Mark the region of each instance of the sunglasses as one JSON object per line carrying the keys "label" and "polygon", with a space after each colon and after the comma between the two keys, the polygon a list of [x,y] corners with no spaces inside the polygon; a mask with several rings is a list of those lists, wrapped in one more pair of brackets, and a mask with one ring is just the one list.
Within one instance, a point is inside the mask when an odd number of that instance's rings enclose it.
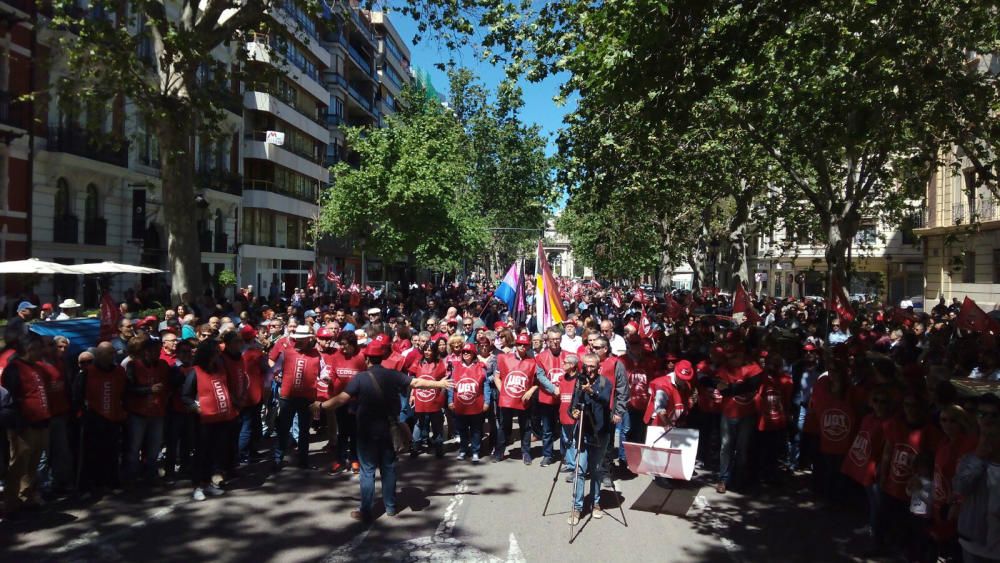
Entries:
{"label": "sunglasses", "polygon": [[605,349],[608,347],[601,345],[598,346],[596,345],[592,347],[597,350],[603,349]]}

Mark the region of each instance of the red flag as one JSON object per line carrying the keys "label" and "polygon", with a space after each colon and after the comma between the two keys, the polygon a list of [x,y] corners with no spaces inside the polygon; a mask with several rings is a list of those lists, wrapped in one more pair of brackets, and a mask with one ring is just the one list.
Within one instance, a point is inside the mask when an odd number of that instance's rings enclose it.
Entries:
{"label": "red flag", "polygon": [[310,268],[308,271],[307,280],[306,284],[307,288],[316,288],[316,278],[314,269]]}
{"label": "red flag", "polygon": [[339,278],[334,272],[329,261],[328,260],[327,267],[326,280],[331,283],[339,284]]}
{"label": "red flag", "polygon": [[622,303],[621,292],[617,289],[611,289],[611,297],[612,305],[617,309],[621,309]]}
{"label": "red flag", "polygon": [[990,319],[986,314],[973,300],[966,296],[962,304],[959,312],[956,318],[956,326],[964,330],[979,332],[987,330],[990,326]]}
{"label": "red flag", "polygon": [[102,295],[100,307],[100,328],[99,337],[100,341],[111,341],[118,332],[117,327],[121,317],[119,309],[114,302],[109,291],[105,290]]}
{"label": "red flag", "polygon": [[755,324],[761,320],[760,315],[756,312],[748,295],[741,284],[739,285],[733,299],[733,319],[740,323],[747,321]]}
{"label": "red flag", "polygon": [[645,305],[646,301],[646,296],[644,290],[639,288],[634,292],[633,301],[634,302],[638,300],[640,304]]}
{"label": "red flag", "polygon": [[653,332],[652,328],[651,323],[646,313],[645,306],[643,306],[642,309],[639,326],[639,333],[642,338],[650,338]]}
{"label": "red flag", "polygon": [[666,317],[672,320],[679,318],[683,311],[683,307],[674,299],[670,293],[664,293],[664,299],[666,307]]}
{"label": "red flag", "polygon": [[842,285],[837,276],[833,276],[832,287],[832,296],[831,305],[833,309],[840,317],[845,322],[849,323],[853,321],[855,314],[850,304],[849,297],[846,290]]}

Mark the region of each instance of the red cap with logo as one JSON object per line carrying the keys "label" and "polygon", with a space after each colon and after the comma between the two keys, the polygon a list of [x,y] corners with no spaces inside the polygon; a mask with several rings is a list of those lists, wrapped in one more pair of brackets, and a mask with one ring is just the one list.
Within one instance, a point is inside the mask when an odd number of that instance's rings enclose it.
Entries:
{"label": "red cap with logo", "polygon": [[471,343],[467,343],[463,345],[462,350],[463,353],[470,353],[475,354],[477,353],[477,349],[475,345]]}
{"label": "red cap with logo", "polygon": [[334,338],[333,331],[325,327],[321,327],[316,332],[316,339],[330,339]]}
{"label": "red cap with logo", "polygon": [[694,371],[691,362],[687,360],[681,360],[676,364],[674,372],[677,378],[684,381],[690,381],[694,375]]}
{"label": "red cap with logo", "polygon": [[365,356],[372,357],[383,357],[388,355],[389,348],[388,347],[384,340],[377,337],[368,343],[363,352]]}
{"label": "red cap with logo", "polygon": [[530,345],[531,341],[529,335],[525,333],[522,333],[517,336],[515,343],[517,345]]}

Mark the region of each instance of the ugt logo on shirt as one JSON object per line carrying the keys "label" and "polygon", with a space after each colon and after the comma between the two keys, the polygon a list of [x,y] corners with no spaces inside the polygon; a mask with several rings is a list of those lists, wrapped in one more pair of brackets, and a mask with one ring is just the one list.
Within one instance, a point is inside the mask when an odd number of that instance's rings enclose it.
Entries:
{"label": "ugt logo on shirt", "polygon": [[476,399],[479,390],[477,381],[473,379],[461,379],[456,385],[456,394],[461,403],[471,403]]}
{"label": "ugt logo on shirt", "polygon": [[520,399],[524,394],[526,390],[527,380],[527,375],[520,371],[511,371],[508,375],[503,385],[504,393],[510,397],[516,399]]}

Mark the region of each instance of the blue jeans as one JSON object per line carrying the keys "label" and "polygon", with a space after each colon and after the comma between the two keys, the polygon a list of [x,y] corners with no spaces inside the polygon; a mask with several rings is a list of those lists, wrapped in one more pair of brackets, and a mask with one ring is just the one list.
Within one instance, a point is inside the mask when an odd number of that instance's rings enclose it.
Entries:
{"label": "blue jeans", "polygon": [[243,408],[240,414],[240,428],[238,445],[239,459],[242,462],[248,461],[251,447],[251,442],[255,442],[260,435],[262,423],[261,418],[261,405],[254,405]]}
{"label": "blue jeans", "polygon": [[536,418],[540,421],[540,427],[542,431],[542,458],[553,459],[554,442],[556,435],[556,430],[559,425],[559,418],[558,405],[551,405],[545,404],[538,402],[535,407]]}
{"label": "blue jeans", "polygon": [[530,457],[531,430],[529,424],[529,417],[525,411],[511,408],[501,408],[498,409],[498,434],[495,446],[494,453],[495,457],[502,458],[506,450],[506,443],[508,436],[512,434],[513,419],[517,417],[519,427],[521,431],[521,445],[522,457]]}
{"label": "blue jeans", "polygon": [[561,427],[560,448],[563,454],[563,458],[564,466],[569,470],[574,470],[576,461],[576,425],[567,425],[563,424]]}
{"label": "blue jeans", "polygon": [[440,411],[435,413],[415,413],[417,423],[415,427],[420,430],[419,437],[416,430],[414,430],[414,445],[418,442],[427,443],[430,437],[430,443],[436,447],[441,447],[444,441],[443,432],[443,415]]}
{"label": "blue jeans", "polygon": [[395,512],[395,501],[396,471],[395,467],[396,457],[391,437],[387,435],[380,437],[369,437],[359,434],[357,446],[360,464],[360,479],[361,501],[360,512],[366,517],[370,517],[373,512],[375,488],[375,469],[379,469],[382,482],[382,491],[386,512]]}
{"label": "blue jeans", "polygon": [[583,439],[584,443],[579,454],[579,464],[576,482],[574,486],[573,509],[577,511],[582,511],[584,502],[584,482],[586,471],[590,468],[590,494],[592,498],[592,507],[599,507],[601,487],[604,474],[602,462],[608,448],[611,436],[607,434],[602,434],[594,438],[584,435]]}
{"label": "blue jeans", "polygon": [[164,417],[150,417],[129,413],[127,421],[128,450],[123,474],[127,480],[134,480],[140,473],[140,450],[143,458],[142,474],[150,479],[156,477],[156,465],[163,439]]}
{"label": "blue jeans", "polygon": [[740,483],[746,474],[750,442],[755,428],[755,417],[751,416],[736,418],[723,417],[721,419],[721,436],[720,469],[719,480],[728,486],[735,482]]}
{"label": "blue jeans", "polygon": [[627,408],[626,408],[619,423],[616,428],[616,432],[618,439],[618,459],[622,461],[626,460],[624,444],[632,427],[631,422],[631,411]]}
{"label": "blue jeans", "polygon": [[303,466],[307,465],[309,447],[308,432],[311,415],[309,407],[312,401],[304,398],[280,398],[279,403],[279,410],[277,423],[278,439],[275,444],[273,453],[274,461],[279,464],[282,460],[288,445],[293,418],[297,418],[300,422],[300,426],[303,430],[297,440],[298,458],[298,465]]}
{"label": "blue jeans", "polygon": [[466,454],[474,454],[478,455],[480,453],[483,423],[483,415],[455,415],[456,428],[460,438],[459,451]]}
{"label": "blue jeans", "polygon": [[788,466],[793,469],[798,468],[799,464],[800,458],[804,427],[807,411],[806,406],[798,406],[798,411],[795,423],[794,431],[789,441],[788,456]]}

